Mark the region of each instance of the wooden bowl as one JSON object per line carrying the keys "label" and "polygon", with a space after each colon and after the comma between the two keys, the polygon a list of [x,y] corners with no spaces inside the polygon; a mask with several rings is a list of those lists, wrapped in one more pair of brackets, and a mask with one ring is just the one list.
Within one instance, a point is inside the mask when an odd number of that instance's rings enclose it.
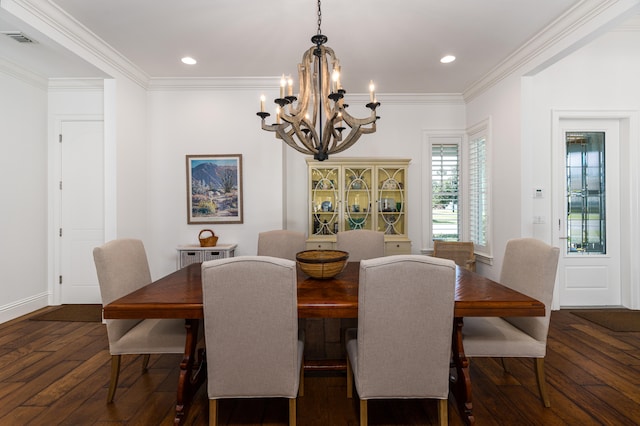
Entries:
{"label": "wooden bowl", "polygon": [[296,259],[298,264],[303,272],[311,277],[319,279],[328,279],[333,277],[343,271],[346,266],[349,255],[348,252],[337,250],[306,250],[296,254]]}

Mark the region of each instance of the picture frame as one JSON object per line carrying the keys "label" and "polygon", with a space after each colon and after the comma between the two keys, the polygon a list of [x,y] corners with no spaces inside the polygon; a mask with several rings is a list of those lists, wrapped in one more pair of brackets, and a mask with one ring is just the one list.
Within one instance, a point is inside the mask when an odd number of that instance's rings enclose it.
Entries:
{"label": "picture frame", "polygon": [[243,223],[242,161],[242,154],[229,154],[227,155],[186,155],[187,187],[187,224],[238,224]]}

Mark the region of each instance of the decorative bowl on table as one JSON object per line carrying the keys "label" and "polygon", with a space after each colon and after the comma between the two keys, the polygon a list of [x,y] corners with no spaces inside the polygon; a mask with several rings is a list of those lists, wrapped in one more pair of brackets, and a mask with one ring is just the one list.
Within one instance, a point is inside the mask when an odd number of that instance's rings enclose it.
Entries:
{"label": "decorative bowl on table", "polygon": [[333,277],[343,271],[346,266],[349,255],[348,252],[337,250],[308,250],[296,253],[296,260],[302,271],[311,277],[319,279],[328,279]]}

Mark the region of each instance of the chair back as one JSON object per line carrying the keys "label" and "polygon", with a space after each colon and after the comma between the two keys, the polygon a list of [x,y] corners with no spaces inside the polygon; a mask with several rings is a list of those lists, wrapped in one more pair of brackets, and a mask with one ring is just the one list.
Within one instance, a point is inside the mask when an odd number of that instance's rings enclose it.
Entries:
{"label": "chair back", "polygon": [[301,361],[303,348],[299,346],[298,331],[296,264],[290,260],[266,256],[241,256],[204,262],[202,266],[204,321],[208,375],[208,393],[210,399],[252,397],[282,397],[293,398],[297,395],[300,375],[298,367]]}
{"label": "chair back", "polygon": [[[148,284],[152,281],[145,249],[141,240],[135,239],[116,239],[94,249],[93,253],[103,306]],[[107,331],[110,344],[116,342],[128,331],[141,321],[136,318],[131,320],[106,320]]]}
{"label": "chair back", "polygon": [[504,318],[509,322],[539,341],[546,342],[551,314],[551,307],[555,283],[560,248],[551,246],[539,240],[532,238],[511,239],[507,242],[500,279],[500,283],[519,292],[543,302],[546,309],[546,317],[516,317]]}
{"label": "chair back", "polygon": [[453,260],[456,264],[469,270],[475,272],[476,268],[475,263],[474,245],[473,242],[447,241],[434,240],[434,247],[433,256],[435,257]]}
{"label": "chair back", "polygon": [[384,256],[385,247],[384,246],[384,232],[361,229],[359,230],[354,230],[342,231],[337,233],[336,248],[349,253],[349,261],[360,261],[366,259],[370,259]]}
{"label": "chair back", "polygon": [[273,230],[259,233],[258,238],[258,243],[257,254],[260,256],[269,256],[292,260],[296,260],[296,254],[306,248],[305,234],[301,232],[289,230]]}
{"label": "chair back", "polygon": [[360,399],[381,398],[446,398],[449,391],[449,371],[454,305],[455,277],[455,266],[454,261],[419,255],[396,255],[361,261],[360,268],[357,349],[357,371],[353,371]]}

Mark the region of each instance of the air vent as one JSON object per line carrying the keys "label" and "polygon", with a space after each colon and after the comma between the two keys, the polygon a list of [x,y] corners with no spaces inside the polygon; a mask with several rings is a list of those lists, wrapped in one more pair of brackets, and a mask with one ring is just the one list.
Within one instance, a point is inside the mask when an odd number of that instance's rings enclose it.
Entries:
{"label": "air vent", "polygon": [[6,35],[11,38],[20,43],[35,43],[35,41],[31,39],[22,33],[17,31],[7,31],[5,32],[1,32],[1,33]]}

